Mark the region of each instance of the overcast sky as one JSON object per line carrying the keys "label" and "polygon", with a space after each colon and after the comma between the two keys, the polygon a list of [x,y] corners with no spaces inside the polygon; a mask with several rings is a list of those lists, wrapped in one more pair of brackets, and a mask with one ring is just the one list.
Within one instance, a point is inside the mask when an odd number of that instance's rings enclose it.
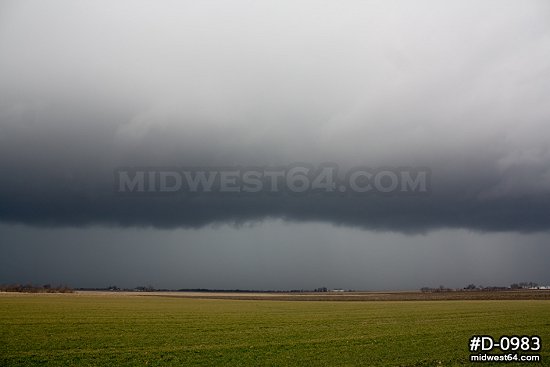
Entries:
{"label": "overcast sky", "polygon": [[[520,281],[550,282],[550,271],[544,263],[550,252],[550,4],[546,1],[331,1],[117,1],[34,1],[2,1],[0,13],[0,282],[67,283],[74,286],[143,285],[177,288],[231,288],[286,289],[328,287],[364,289],[412,289],[426,286],[505,285]],[[287,166],[299,162],[310,164],[334,163],[344,172],[352,167],[425,167],[431,171],[429,195],[304,195],[200,196],[122,196],[115,194],[115,170],[120,167],[152,167]]]}

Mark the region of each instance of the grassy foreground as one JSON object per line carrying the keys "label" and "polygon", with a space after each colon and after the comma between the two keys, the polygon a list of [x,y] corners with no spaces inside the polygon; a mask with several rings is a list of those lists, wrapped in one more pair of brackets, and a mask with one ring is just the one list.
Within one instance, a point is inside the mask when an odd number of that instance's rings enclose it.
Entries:
{"label": "grassy foreground", "polygon": [[50,365],[57,366],[80,365],[90,366],[105,365],[178,365],[300,365],[431,366],[468,365],[468,340],[473,334],[506,335],[541,335],[543,361],[535,365],[550,365],[550,301],[441,301],[339,302],[195,299],[110,295],[52,294],[0,294],[0,366],[17,366]]}

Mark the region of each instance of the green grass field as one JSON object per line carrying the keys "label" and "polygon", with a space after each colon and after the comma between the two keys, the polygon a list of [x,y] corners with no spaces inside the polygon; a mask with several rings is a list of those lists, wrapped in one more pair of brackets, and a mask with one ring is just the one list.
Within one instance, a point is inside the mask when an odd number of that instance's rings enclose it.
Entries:
{"label": "green grass field", "polygon": [[157,366],[164,365],[247,365],[400,366],[439,366],[468,365],[468,340],[473,334],[508,335],[538,334],[543,338],[542,361],[535,365],[549,365],[550,355],[550,301],[424,301],[360,302],[189,299],[181,298],[112,295],[44,294],[2,294],[0,298],[0,366],[139,365]]}

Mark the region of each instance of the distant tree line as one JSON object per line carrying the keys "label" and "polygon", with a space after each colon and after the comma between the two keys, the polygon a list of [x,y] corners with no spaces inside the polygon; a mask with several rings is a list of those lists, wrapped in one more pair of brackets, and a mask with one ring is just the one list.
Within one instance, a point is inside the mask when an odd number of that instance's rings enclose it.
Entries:
{"label": "distant tree line", "polygon": [[10,292],[33,293],[73,293],[74,291],[70,286],[64,285],[53,286],[49,284],[41,285],[43,286],[38,286],[30,284],[20,285],[22,284],[11,284],[7,285],[0,285],[0,292]]}
{"label": "distant tree line", "polygon": [[521,282],[519,283],[512,283],[509,287],[501,286],[485,286],[470,284],[465,287],[461,289],[456,289],[448,288],[442,285],[436,288],[428,287],[422,287],[420,290],[423,292],[441,292],[464,291],[491,291],[506,290],[529,289],[533,289],[539,287],[538,283],[534,282]]}
{"label": "distant tree line", "polygon": [[453,289],[445,287],[446,286],[441,285],[440,286],[436,288],[426,287],[422,287],[421,290],[423,292],[448,292],[453,291]]}

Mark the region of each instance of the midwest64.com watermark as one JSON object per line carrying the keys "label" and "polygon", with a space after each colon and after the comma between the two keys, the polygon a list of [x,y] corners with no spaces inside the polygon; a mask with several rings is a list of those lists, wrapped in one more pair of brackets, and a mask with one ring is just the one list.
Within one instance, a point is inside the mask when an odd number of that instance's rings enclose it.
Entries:
{"label": "midwest64.com watermark", "polygon": [[[537,335],[525,335],[521,336],[515,335],[510,336],[504,335],[496,339],[489,335],[474,335],[469,339],[470,362],[514,362],[518,363],[527,362],[541,362],[541,357],[540,352],[542,348],[542,344],[541,337]],[[495,350],[500,350],[500,353],[494,353]]]}
{"label": "midwest64.com watermark", "polygon": [[305,164],[293,164],[286,166],[243,167],[239,166],[227,167],[128,167],[116,169],[114,189],[117,194],[188,194],[192,195],[207,194],[273,195],[282,194],[296,195],[311,194],[344,195],[425,195],[431,192],[431,170],[425,167],[382,167],[376,168],[358,167],[342,172],[335,163],[316,166]]}

